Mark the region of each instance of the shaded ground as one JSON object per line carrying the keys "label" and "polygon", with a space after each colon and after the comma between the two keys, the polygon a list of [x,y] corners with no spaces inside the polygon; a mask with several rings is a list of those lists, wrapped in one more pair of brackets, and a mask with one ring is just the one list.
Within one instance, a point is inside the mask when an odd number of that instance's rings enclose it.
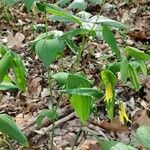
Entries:
{"label": "shaded ground", "polygon": [[[0,111],[9,114],[14,117],[17,123],[22,129],[27,136],[30,142],[30,149],[36,150],[41,149],[49,149],[50,141],[49,133],[52,129],[50,120],[45,121],[44,128],[39,128],[35,123],[35,118],[43,109],[48,107],[51,103],[51,99],[54,99],[56,104],[60,99],[59,109],[58,110],[59,119],[56,123],[56,128],[54,141],[57,149],[64,149],[69,150],[72,144],[73,144],[80,129],[80,123],[73,112],[65,96],[61,98],[57,91],[58,87],[56,83],[52,81],[53,93],[52,92],[53,97],[49,97],[47,85],[47,74],[42,65],[37,58],[34,53],[31,52],[30,43],[39,33],[32,30],[32,25],[44,23],[43,17],[35,12],[27,13],[23,6],[21,5],[16,8],[10,8],[8,13],[10,13],[12,18],[8,22],[5,18],[6,12],[1,12],[0,31],[0,42],[4,43],[10,47],[22,57],[28,70],[28,90],[26,93],[14,92],[0,92],[1,101],[0,102]],[[93,114],[86,125],[85,125],[80,133],[76,143],[77,149],[84,149],[80,147],[88,147],[89,143],[96,144],[91,140],[84,144],[83,143],[88,139],[92,139],[93,135],[96,135],[102,138],[119,140],[126,142],[133,140],[136,128],[142,125],[150,125],[150,97],[149,93],[150,87],[150,75],[145,79],[142,75],[141,79],[143,86],[139,92],[136,92],[121,84],[117,85],[116,90],[118,94],[126,104],[131,122],[124,126],[119,123],[118,117],[111,123],[108,121],[105,110],[103,101],[99,100],[96,107],[98,112],[94,116]],[[128,5],[117,1],[108,1],[110,2],[105,4],[102,10],[102,15],[107,16],[112,19],[120,21],[127,25],[129,30],[126,38],[128,45],[134,46],[146,52],[150,53],[150,48],[148,44],[150,37],[150,4],[145,1],[139,1],[133,2]],[[93,41],[88,43],[81,62],[81,68],[87,75],[89,79],[93,79],[97,87],[99,83],[99,79],[98,75],[102,66],[107,62],[101,58],[111,53],[109,49],[102,41]],[[57,61],[51,66],[52,74],[59,71],[65,70],[65,71],[69,70],[72,60],[73,54],[66,49],[62,61]],[[50,28],[48,29],[69,30],[70,26],[66,26],[61,23],[48,22]],[[125,46],[125,43],[119,34],[115,34],[120,47]],[[92,6],[87,10],[96,14],[101,8],[97,6]],[[15,143],[14,149],[23,149]],[[89,56],[88,51],[90,48],[93,50]],[[91,150],[93,148],[86,148]],[[150,68],[149,63],[148,66]]]}

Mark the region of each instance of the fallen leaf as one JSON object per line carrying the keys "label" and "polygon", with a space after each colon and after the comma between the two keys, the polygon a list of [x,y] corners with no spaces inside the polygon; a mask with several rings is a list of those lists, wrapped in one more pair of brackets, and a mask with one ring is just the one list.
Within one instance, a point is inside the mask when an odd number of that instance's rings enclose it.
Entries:
{"label": "fallen leaf", "polygon": [[7,45],[9,48],[13,48],[14,46],[23,47],[24,45],[23,46],[22,42],[25,38],[25,36],[21,33],[16,33],[16,34],[14,37],[12,32],[8,32],[7,41]]}
{"label": "fallen leaf", "polygon": [[92,139],[88,139],[84,141],[83,144],[80,145],[77,150],[101,150],[100,144],[96,141]]}
{"label": "fallen leaf", "polygon": [[105,120],[103,121],[95,120],[91,122],[90,120],[90,122],[101,127],[102,128],[108,131],[111,131],[120,133],[124,132],[128,132],[129,130],[127,126],[121,124],[118,117],[117,117],[111,122],[109,122]]}
{"label": "fallen leaf", "polygon": [[150,111],[148,110],[140,110],[136,112],[134,117],[133,122],[134,125],[143,126],[150,125]]}

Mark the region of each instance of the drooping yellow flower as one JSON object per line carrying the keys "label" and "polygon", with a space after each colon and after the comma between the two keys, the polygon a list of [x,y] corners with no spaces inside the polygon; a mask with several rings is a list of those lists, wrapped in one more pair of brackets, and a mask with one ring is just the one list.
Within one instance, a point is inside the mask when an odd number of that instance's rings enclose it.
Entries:
{"label": "drooping yellow flower", "polygon": [[111,83],[109,83],[105,85],[105,100],[108,104],[111,100],[112,102],[113,96],[113,91]]}
{"label": "drooping yellow flower", "polygon": [[122,103],[124,102],[120,102],[119,105],[119,115],[120,121],[123,125],[126,120],[127,122],[130,121],[127,115],[124,104]]}

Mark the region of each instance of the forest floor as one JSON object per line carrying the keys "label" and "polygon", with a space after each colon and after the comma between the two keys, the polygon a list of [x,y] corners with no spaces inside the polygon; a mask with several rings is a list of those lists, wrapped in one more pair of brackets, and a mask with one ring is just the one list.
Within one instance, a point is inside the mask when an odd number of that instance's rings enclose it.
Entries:
{"label": "forest floor", "polygon": [[[58,119],[55,124],[56,128],[55,131],[54,144],[57,150],[70,150],[75,140],[80,129],[80,122],[73,110],[70,106],[69,102],[65,96],[61,97],[57,91],[58,85],[53,81],[51,87],[53,87],[52,97],[49,97],[49,92],[47,82],[47,74],[42,64],[37,57],[31,50],[30,43],[39,33],[33,30],[33,26],[39,24],[45,24],[43,16],[31,11],[28,13],[21,3],[20,5],[9,8],[8,13],[12,14],[9,21],[4,19],[5,11],[1,12],[0,29],[0,41],[6,45],[21,56],[24,61],[28,71],[28,75],[27,79],[28,85],[28,90],[24,93],[17,91],[13,92],[6,91],[0,92],[0,112],[8,114],[15,118],[16,123],[20,126],[22,130],[28,138],[30,145],[30,150],[41,150],[43,149],[50,150],[50,134],[52,130],[52,125],[49,120],[45,120],[42,127],[37,127],[35,120],[38,114],[44,109],[51,105],[51,98],[56,103],[60,100],[58,111]],[[106,140],[116,140],[124,142],[132,141],[134,137],[137,127],[144,125],[150,125],[150,74],[146,79],[141,75],[142,88],[137,92],[124,85],[118,83],[116,89],[117,93],[126,105],[129,118],[132,121],[123,125],[119,121],[117,113],[113,122],[110,123],[107,117],[103,100],[99,100],[96,105],[97,109],[97,113],[91,116],[87,123],[81,130],[75,145],[75,149],[88,150],[100,149],[98,143],[92,135],[95,135]],[[111,1],[110,0],[101,8],[98,6],[92,6],[87,10],[92,13],[98,13],[99,9],[102,9],[101,14],[115,20],[122,22],[128,27],[127,36],[127,44],[135,47],[148,53],[150,53],[150,48],[148,44],[150,40],[150,3],[138,0],[137,1],[126,4],[117,0]],[[85,49],[80,66],[80,69],[84,71],[89,78],[94,80],[96,86],[98,86],[99,80],[98,76],[101,66],[106,63],[103,57],[109,55],[109,49],[102,40],[97,41],[93,41],[88,43]],[[70,67],[73,55],[67,48],[61,61],[55,61],[51,66],[51,70],[52,74],[62,70],[64,71],[68,71]],[[49,29],[52,30],[54,29],[66,31],[70,29],[70,26],[64,26],[66,24],[48,21]],[[124,46],[123,40],[119,34],[116,34],[117,43],[120,47]],[[91,53],[90,58],[86,49],[87,48],[95,49]],[[15,143],[13,148],[19,150],[24,149]],[[148,70],[150,70],[150,66],[148,63]]]}

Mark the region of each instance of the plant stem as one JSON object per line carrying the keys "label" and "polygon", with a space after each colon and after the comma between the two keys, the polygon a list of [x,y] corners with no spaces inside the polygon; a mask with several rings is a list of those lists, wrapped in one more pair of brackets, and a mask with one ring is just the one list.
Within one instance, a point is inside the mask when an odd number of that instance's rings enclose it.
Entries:
{"label": "plant stem", "polygon": [[82,130],[83,125],[82,122],[79,130],[77,134],[73,144],[71,150],[74,150],[74,148],[76,144],[76,142],[77,142]]}

